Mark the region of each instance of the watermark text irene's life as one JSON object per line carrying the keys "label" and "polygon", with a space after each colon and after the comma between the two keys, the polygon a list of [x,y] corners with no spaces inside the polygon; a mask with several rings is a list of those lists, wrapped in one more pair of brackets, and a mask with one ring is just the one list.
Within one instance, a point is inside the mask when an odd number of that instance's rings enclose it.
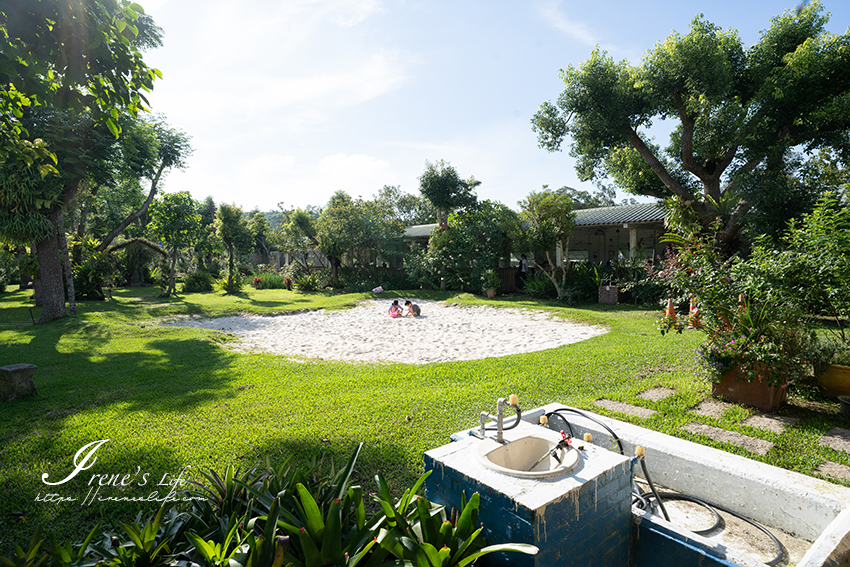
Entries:
{"label": "watermark text irene's life", "polygon": [[[90,505],[96,502],[152,502],[163,503],[204,499],[200,497],[187,495],[177,489],[187,482],[182,477],[190,467],[184,467],[177,475],[166,473],[157,481],[147,472],[143,472],[138,465],[135,472],[122,474],[103,473],[90,475],[87,484],[88,492],[82,499],[51,492],[36,495],[35,501],[52,503],[79,502],[83,506]],[[76,453],[73,460],[74,470],[62,480],[50,482],[48,473],[42,474],[42,483],[52,486],[64,485],[76,477],[79,473],[90,469],[97,460],[95,452],[110,439],[103,439],[85,445]],[[111,495],[106,492],[111,489],[138,488],[148,486],[154,490],[144,496]]]}

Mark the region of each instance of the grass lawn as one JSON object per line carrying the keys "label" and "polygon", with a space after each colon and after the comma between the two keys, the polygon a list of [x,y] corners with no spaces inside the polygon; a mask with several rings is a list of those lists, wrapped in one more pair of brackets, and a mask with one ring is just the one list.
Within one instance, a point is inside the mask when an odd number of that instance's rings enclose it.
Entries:
{"label": "grass lawn", "polygon": [[[36,364],[37,397],[0,405],[0,555],[14,542],[24,544],[39,526],[61,539],[81,539],[96,524],[131,520],[139,509],[156,510],[157,502],[113,502],[82,504],[90,489],[101,483],[100,496],[142,498],[169,493],[168,482],[189,466],[183,477],[197,477],[197,471],[292,458],[301,462],[321,456],[342,464],[359,441],[364,443],[354,481],[373,491],[375,472],[382,471],[396,494],[415,481],[423,470],[422,452],[446,443],[451,432],[475,426],[480,410],[494,411],[496,399],[515,392],[526,409],[554,401],[606,414],[592,402],[601,397],[645,406],[659,411],[649,419],[619,417],[659,431],[709,444],[809,475],[825,459],[850,464],[848,456],[817,445],[818,437],[840,423],[835,406],[819,398],[811,387],[794,389],[785,413],[804,418],[782,435],[738,424],[751,411],[737,406],[716,418],[695,415],[689,411],[709,394],[709,385],[693,373],[693,354],[702,337],[696,333],[662,337],[653,327],[660,310],[621,306],[567,307],[545,304],[519,296],[492,301],[440,292],[416,292],[416,297],[470,304],[542,308],[573,321],[603,325],[611,331],[587,341],[540,352],[474,361],[422,365],[297,362],[273,354],[237,354],[226,348],[234,337],[217,331],[157,325],[162,318],[182,314],[221,316],[244,312],[266,314],[305,309],[350,307],[370,294],[339,295],[250,289],[237,296],[207,293],[160,299],[156,288],[117,289],[113,301],[78,303],[79,314],[47,325],[32,325],[28,290],[0,294],[0,365],[24,362]],[[777,445],[765,458],[679,429],[694,420],[764,438]],[[92,460],[76,459],[84,470],[60,486],[42,483],[44,472],[53,483],[73,472],[75,454],[86,444],[106,439]],[[675,389],[677,394],[655,403],[636,396],[653,385]]]}

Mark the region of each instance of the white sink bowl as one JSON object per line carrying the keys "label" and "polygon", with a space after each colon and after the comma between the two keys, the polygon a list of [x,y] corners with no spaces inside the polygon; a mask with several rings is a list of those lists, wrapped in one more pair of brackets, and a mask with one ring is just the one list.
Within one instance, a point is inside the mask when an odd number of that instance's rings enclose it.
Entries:
{"label": "white sink bowl", "polygon": [[527,478],[547,477],[568,472],[578,464],[580,457],[578,450],[572,449],[558,452],[562,459],[560,463],[551,453],[557,447],[561,436],[550,430],[541,428],[537,431],[511,440],[506,439],[506,443],[502,444],[489,437],[474,445],[477,460],[485,467],[508,475]]}

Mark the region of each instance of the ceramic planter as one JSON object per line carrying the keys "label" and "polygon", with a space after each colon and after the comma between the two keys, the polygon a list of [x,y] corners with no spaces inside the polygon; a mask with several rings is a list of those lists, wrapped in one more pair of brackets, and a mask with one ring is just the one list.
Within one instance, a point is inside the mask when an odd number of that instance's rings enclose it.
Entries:
{"label": "ceramic planter", "polygon": [[787,388],[778,386],[770,386],[766,381],[759,381],[749,382],[741,377],[740,369],[736,367],[728,371],[721,377],[719,382],[712,383],[712,395],[721,397],[725,400],[746,405],[765,411],[773,411],[779,408],[786,399],[787,395]]}
{"label": "ceramic planter", "polygon": [[850,396],[850,366],[846,366],[833,364],[829,366],[827,371],[817,376],[817,380],[819,385],[827,394],[837,396]]}

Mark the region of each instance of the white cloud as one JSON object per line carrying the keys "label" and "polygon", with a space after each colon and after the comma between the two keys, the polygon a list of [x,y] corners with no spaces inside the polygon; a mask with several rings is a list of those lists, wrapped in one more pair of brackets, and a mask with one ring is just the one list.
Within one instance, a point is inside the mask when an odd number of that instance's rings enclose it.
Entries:
{"label": "white cloud", "polygon": [[353,197],[369,198],[381,187],[386,184],[395,184],[395,178],[388,162],[374,157],[360,154],[351,154],[340,153],[324,157],[307,173],[316,187],[325,187],[327,192],[326,198],[320,202],[324,203],[335,190],[343,190]]}
{"label": "white cloud", "polygon": [[598,44],[599,40],[593,32],[584,24],[564,14],[560,10],[560,2],[554,1],[538,4],[537,7],[540,14],[555,28],[563,32],[567,35],[575,40],[590,46],[594,46]]}

